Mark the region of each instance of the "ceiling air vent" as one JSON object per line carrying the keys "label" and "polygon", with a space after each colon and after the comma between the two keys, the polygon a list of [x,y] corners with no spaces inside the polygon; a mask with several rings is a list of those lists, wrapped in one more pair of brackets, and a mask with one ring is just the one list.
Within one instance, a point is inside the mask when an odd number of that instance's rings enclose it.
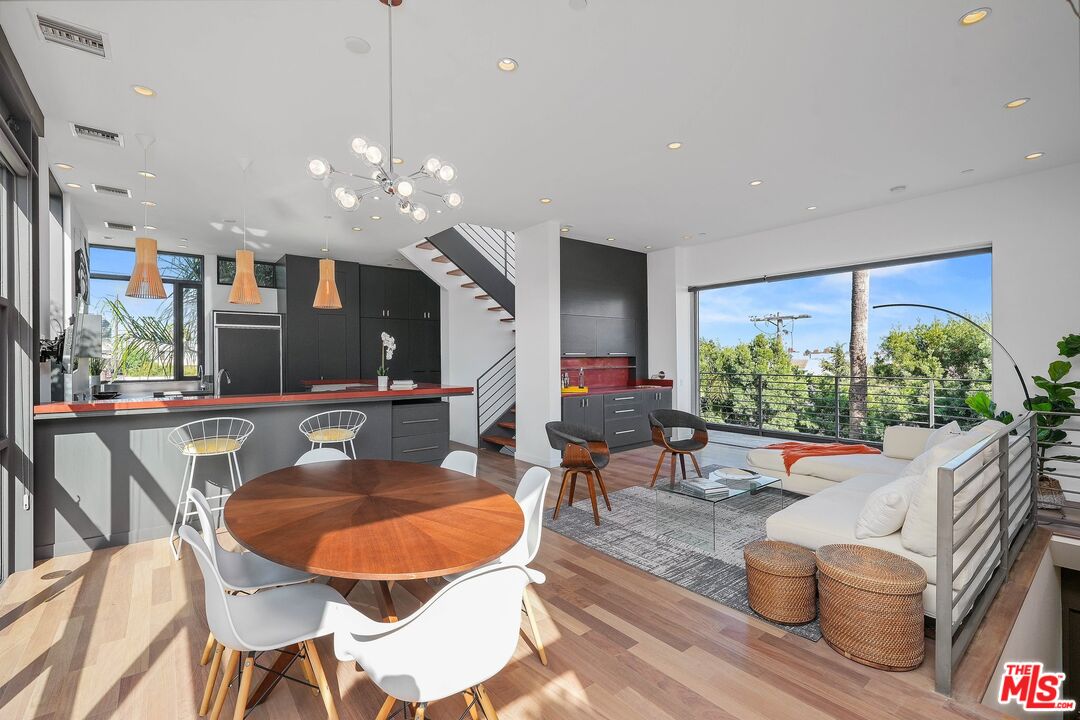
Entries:
{"label": "ceiling air vent", "polygon": [[135,226],[128,224],[120,223],[112,221],[105,221],[105,225],[108,229],[125,231],[132,232],[135,230]]}
{"label": "ceiling air vent", "polygon": [[123,136],[116,132],[101,129],[72,122],[70,124],[73,135],[77,137],[113,145],[119,147],[124,147]]}
{"label": "ceiling air vent", "polygon": [[93,190],[97,193],[99,193],[121,197],[130,198],[132,193],[129,189],[121,188],[98,184],[92,184]]}
{"label": "ceiling air vent", "polygon": [[39,32],[45,41],[71,48],[103,58],[108,58],[108,50],[105,37],[102,33],[41,15],[36,15]]}

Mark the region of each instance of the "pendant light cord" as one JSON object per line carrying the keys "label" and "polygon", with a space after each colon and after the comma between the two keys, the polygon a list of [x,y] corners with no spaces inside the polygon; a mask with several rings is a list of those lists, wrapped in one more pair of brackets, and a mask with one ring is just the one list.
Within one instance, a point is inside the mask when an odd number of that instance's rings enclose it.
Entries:
{"label": "pendant light cord", "polygon": [[392,17],[392,10],[395,0],[386,0],[388,11],[388,38],[389,98],[389,151],[390,157],[388,162],[391,167],[393,163],[394,151],[393,96],[393,40]]}
{"label": "pendant light cord", "polygon": [[144,210],[144,232],[146,232],[146,227],[148,223],[148,211],[149,207],[146,203],[149,199],[149,178],[145,173],[150,173],[148,159],[149,146],[144,144],[144,176],[144,200],[143,204]]}
{"label": "pendant light cord", "polygon": [[246,201],[247,179],[247,172],[248,168],[244,166],[243,171],[242,196],[242,220],[243,226],[242,245],[242,249],[247,250],[246,231],[247,233],[246,218]]}

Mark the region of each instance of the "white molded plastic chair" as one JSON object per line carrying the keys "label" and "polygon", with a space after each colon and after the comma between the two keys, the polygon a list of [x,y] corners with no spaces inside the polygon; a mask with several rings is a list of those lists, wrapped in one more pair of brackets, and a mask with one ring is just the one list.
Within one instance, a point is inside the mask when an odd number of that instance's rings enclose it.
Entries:
{"label": "white molded plastic chair", "polygon": [[219,719],[230,685],[243,661],[234,719],[243,719],[253,678],[255,654],[296,645],[301,646],[293,661],[298,660],[310,686],[319,689],[328,717],[336,720],[337,713],[313,640],[333,632],[332,619],[340,616],[333,608],[346,608],[356,613],[338,592],[326,585],[309,583],[269,589],[252,595],[229,595],[204,539],[188,524],[179,529],[181,540],[191,546],[204,579],[207,622],[219,644],[214,655],[199,714],[205,716],[218,678],[219,668],[224,668],[223,679],[214,700],[211,720]]}
{"label": "white molded plastic chair", "polygon": [[299,430],[311,443],[311,449],[321,448],[325,444],[335,445],[340,444],[345,452],[347,444],[352,453],[352,458],[356,457],[355,448],[353,442],[367,418],[366,414],[357,410],[342,409],[324,412],[313,415],[303,420],[299,425]]}
{"label": "white molded plastic chair", "polygon": [[475,477],[477,468],[477,454],[467,451],[457,450],[449,453],[441,463],[441,467],[447,469],[470,475]]}
{"label": "white molded plastic chair", "polygon": [[305,452],[294,464],[294,466],[299,466],[316,463],[332,461],[347,460],[351,459],[348,454],[335,448],[318,448]]}
{"label": "white molded plastic chair", "polygon": [[230,488],[221,487],[220,493],[209,496],[206,500],[218,500],[218,505],[213,510],[221,511],[225,501],[243,482],[238,461],[237,453],[254,430],[254,424],[247,419],[231,417],[219,417],[195,421],[180,426],[169,432],[168,439],[187,459],[170,535],[170,544],[175,558],[179,558],[181,546],[178,534],[179,527],[186,522],[187,518],[195,514],[187,492],[192,486],[197,459],[225,454],[228,465],[230,478]]}
{"label": "white molded plastic chair", "polygon": [[478,701],[489,720],[498,718],[482,684],[505,667],[515,651],[520,623],[520,598],[528,583],[544,580],[542,574],[519,565],[502,564],[483,567],[461,576],[443,588],[417,611],[405,619],[391,623],[380,623],[368,618],[349,606],[335,606],[334,648],[339,661],[357,661],[376,685],[389,695],[376,719],[386,720],[396,702],[419,703],[416,718],[423,719],[427,703],[461,693],[472,709]]}

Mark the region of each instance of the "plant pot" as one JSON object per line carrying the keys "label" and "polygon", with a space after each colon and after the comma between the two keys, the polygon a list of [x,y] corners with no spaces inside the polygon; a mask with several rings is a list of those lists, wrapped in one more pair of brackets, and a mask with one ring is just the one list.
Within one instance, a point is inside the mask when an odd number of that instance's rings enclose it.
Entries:
{"label": "plant pot", "polygon": [[388,375],[378,375],[378,390],[387,390],[389,386],[389,379]]}
{"label": "plant pot", "polygon": [[100,375],[89,375],[89,384],[91,389],[95,388],[101,384],[101,380]]}

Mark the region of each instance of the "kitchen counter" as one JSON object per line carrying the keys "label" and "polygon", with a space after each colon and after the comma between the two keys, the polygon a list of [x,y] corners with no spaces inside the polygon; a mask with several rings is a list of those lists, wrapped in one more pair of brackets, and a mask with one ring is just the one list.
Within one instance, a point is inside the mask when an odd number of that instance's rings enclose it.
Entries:
{"label": "kitchen counter", "polygon": [[589,387],[587,392],[572,392],[562,391],[562,398],[575,397],[582,397],[600,395],[613,394],[623,392],[633,392],[643,390],[669,390],[673,388],[668,380],[668,384],[650,383],[646,383],[635,385],[603,386]]}
{"label": "kitchen counter", "polygon": [[73,403],[57,402],[37,405],[34,410],[35,420],[85,416],[210,409],[219,409],[260,406],[333,403],[347,401],[386,401],[472,395],[473,387],[418,384],[418,388],[405,390],[378,390],[372,382],[370,387],[358,387],[332,391],[210,397],[181,396],[174,398],[159,398],[143,396]]}

